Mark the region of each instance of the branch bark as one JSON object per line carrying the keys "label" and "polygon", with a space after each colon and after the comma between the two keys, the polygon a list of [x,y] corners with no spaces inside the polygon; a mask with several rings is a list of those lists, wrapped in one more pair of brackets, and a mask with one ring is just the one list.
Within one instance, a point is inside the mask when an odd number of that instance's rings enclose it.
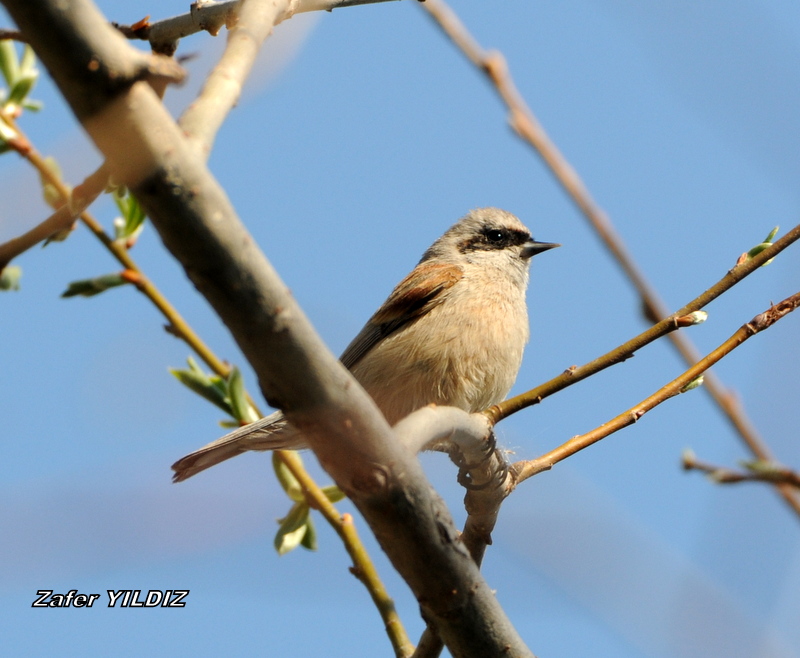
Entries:
{"label": "branch bark", "polygon": [[[727,340],[689,369],[638,404],[591,431],[582,435],[574,437],[557,448],[536,459],[517,462],[512,467],[517,485],[518,484],[542,471],[548,470],[559,462],[610,435],[636,422],[646,413],[667,400],[687,390],[687,386],[703,374],[709,368],[753,336],[768,328],[800,305],[800,291],[756,316],[749,322],[743,325]],[[795,505],[794,510],[800,514],[800,506]],[[789,486],[781,483],[780,487]]]}
{"label": "branch bark", "polygon": [[[655,289],[647,280],[625,245],[608,216],[593,198],[575,170],[551,140],[519,92],[508,69],[507,61],[499,51],[487,52],[479,45],[456,15],[443,0],[427,0],[422,6],[442,30],[474,65],[486,76],[509,111],[509,124],[519,137],[534,149],[575,204],[624,272],[638,293],[644,314],[648,321],[655,323],[667,316],[668,310]],[[768,461],[772,459],[771,452],[733,395],[713,373],[708,373],[704,388],[723,412],[750,452],[760,460]],[[683,334],[674,332],[669,334],[669,338],[675,348],[689,366],[699,362],[700,354],[691,341]],[[800,503],[788,499],[788,490],[781,488],[782,496],[794,507]]]}
{"label": "branch bark", "polygon": [[680,309],[618,347],[590,362],[581,366],[573,366],[560,375],[532,389],[491,407],[484,412],[495,424],[501,420],[529,406],[540,403],[544,399],[611,366],[624,361],[634,355],[635,352],[665,335],[691,324],[682,321],[686,316],[703,308],[762,266],[800,238],[800,225],[797,225],[769,247],[753,257],[738,263],[716,283]]}
{"label": "branch bark", "polygon": [[[243,0],[228,0],[224,2],[206,1],[202,3],[196,2],[191,4],[190,12],[173,17],[156,21],[151,23],[146,19],[132,25],[111,24],[129,39],[148,40],[154,52],[170,55],[174,54],[180,39],[202,31],[208,31],[212,36],[216,36],[223,26],[231,26]],[[292,13],[298,13],[323,10],[328,11],[345,7],[384,2],[389,0],[293,0]]]}
{"label": "branch bark", "polygon": [[459,537],[446,507],[429,485],[415,456],[398,442],[372,401],[320,340],[287,289],[241,223],[227,197],[147,84],[140,83],[144,66],[142,55],[130,47],[88,0],[3,0],[6,8],[49,71],[71,108],[106,158],[112,176],[132,189],[170,250],[231,331],[257,375],[262,392],[271,403],[283,409],[290,421],[303,432],[326,470],[363,513],[385,552],[416,595],[424,616],[456,656],[531,656],[530,652],[511,625]]}

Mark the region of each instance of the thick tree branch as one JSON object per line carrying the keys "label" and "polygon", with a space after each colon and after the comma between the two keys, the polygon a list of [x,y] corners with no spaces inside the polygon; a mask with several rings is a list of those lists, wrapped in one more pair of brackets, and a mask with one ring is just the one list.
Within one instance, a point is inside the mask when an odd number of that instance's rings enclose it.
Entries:
{"label": "thick tree branch", "polygon": [[[490,419],[482,413],[468,414],[461,409],[431,405],[414,412],[395,425],[394,432],[398,439],[412,450],[433,449],[446,443],[446,448],[451,458],[459,467],[459,482],[466,488],[465,505],[468,515],[461,537],[476,565],[480,567],[503,501],[513,489],[514,483],[504,454],[496,449]],[[430,625],[424,631],[412,658],[434,658],[440,655],[444,643]]]}
{"label": "thick tree branch", "polygon": [[106,158],[114,179],[129,185],[149,215],[165,243],[231,331],[255,371],[267,400],[282,408],[293,425],[302,430],[323,465],[363,513],[390,559],[412,589],[428,622],[432,624],[455,656],[527,656],[531,655],[509,622],[459,537],[445,505],[431,489],[415,456],[396,441],[373,402],[320,340],[287,289],[243,227],[223,190],[198,158],[149,86],[135,81],[141,76],[141,58],[86,0],[63,3],[56,0],[3,0],[10,14],[47,67],[67,101]]}
{"label": "thick tree branch", "polygon": [[[391,600],[352,522],[341,516],[322,490],[304,469],[298,456],[290,451],[277,451],[276,455],[292,472],[300,483],[309,505],[320,512],[342,539],[346,549],[353,561],[352,571],[367,588],[384,622],[387,634],[398,657],[409,656],[414,650]],[[230,373],[230,366],[216,356],[170,303],[149,280],[131,258],[126,248],[117,241],[112,241],[92,216],[84,211],[80,217],[95,235],[126,268],[125,272],[137,289],[149,299],[164,315],[169,323],[166,328],[185,343],[218,375],[226,378]],[[26,148],[20,153],[39,171],[40,175],[62,195],[62,202],[66,205],[68,189],[53,170],[44,161],[20,129],[14,126]],[[104,163],[91,177],[99,193],[108,181],[108,173]],[[81,197],[77,186],[70,197],[73,204],[76,196]],[[250,403],[257,412],[257,405],[248,397]]]}

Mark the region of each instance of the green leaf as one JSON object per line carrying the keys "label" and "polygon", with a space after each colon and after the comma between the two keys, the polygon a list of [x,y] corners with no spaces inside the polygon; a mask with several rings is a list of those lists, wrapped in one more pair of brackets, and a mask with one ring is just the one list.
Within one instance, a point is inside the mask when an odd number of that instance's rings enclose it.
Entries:
{"label": "green leaf", "polygon": [[257,415],[251,407],[247,399],[241,373],[238,368],[234,366],[231,370],[227,380],[227,387],[229,403],[235,418],[241,422],[247,423],[252,422],[258,419]]}
{"label": "green leaf", "polygon": [[60,296],[63,298],[78,296],[90,297],[101,293],[111,288],[123,285],[129,282],[122,278],[120,272],[90,279],[76,281],[69,283],[67,290]]}
{"label": "green leaf", "polygon": [[203,372],[191,356],[187,360],[190,369],[186,370],[169,368],[169,372],[184,385],[191,390],[213,404],[221,409],[229,415],[233,415],[231,407],[227,399],[224,382],[222,391],[219,384],[221,379],[214,375],[210,376]]}
{"label": "green leaf", "polygon": [[272,451],[272,462],[275,473],[279,483],[287,494],[289,498],[298,503],[305,501],[301,485],[292,473],[279,457]]}
{"label": "green leaf", "polygon": [[740,462],[740,464],[749,471],[755,474],[766,477],[775,476],[781,469],[780,465],[772,461],[762,460],[745,460]]}
{"label": "green leaf", "polygon": [[34,112],[38,112],[43,109],[44,103],[40,101],[36,100],[29,99],[25,99],[23,103],[23,108],[29,111]]}
{"label": "green leaf", "polygon": [[308,550],[314,551],[318,550],[317,535],[313,519],[309,514],[306,525],[306,531],[301,541],[301,545]]}
{"label": "green leaf", "polygon": [[0,41],[0,69],[10,92],[2,92],[2,105],[13,112],[18,108],[23,108],[29,105],[28,96],[38,80],[39,72],[35,66],[36,60],[34,52],[26,43],[23,48],[23,52],[21,62],[18,57],[15,44],[9,40]]}
{"label": "green leaf", "polygon": [[0,291],[16,291],[20,289],[20,283],[22,272],[21,267],[10,265],[4,268],[0,273]]}
{"label": "green leaf", "polygon": [[133,195],[124,187],[120,187],[113,191],[113,196],[122,216],[114,222],[116,239],[126,239],[131,237],[135,237],[141,232],[146,216],[140,205]]}
{"label": "green leaf", "polygon": [[274,545],[279,555],[283,555],[294,549],[301,544],[305,535],[308,531],[309,513],[309,506],[305,503],[295,503],[290,510],[287,516],[279,520],[280,526],[274,540]]}
{"label": "green leaf", "polygon": [[187,356],[187,363],[191,371],[199,375],[205,375],[205,373],[199,365],[193,356]]}
{"label": "green leaf", "polygon": [[7,142],[18,137],[18,133],[9,125],[5,121],[0,118],[0,143]]}
{"label": "green leaf", "polygon": [[29,75],[34,74],[38,76],[38,72],[35,67],[36,63],[36,56],[34,51],[29,44],[25,43],[23,47],[22,57],[20,61],[19,70],[22,75]]}
{"label": "green leaf", "polygon": [[679,393],[684,393],[690,391],[703,385],[704,379],[704,375],[701,374],[697,377],[688,383],[682,388],[680,389]]}
{"label": "green leaf", "polygon": [[335,503],[340,501],[346,498],[345,494],[340,490],[338,486],[334,485],[328,485],[330,486],[323,487],[322,491],[331,503]]}
{"label": "green leaf", "polygon": [[38,78],[38,74],[33,75],[29,74],[19,76],[11,88],[7,101],[16,105],[22,105],[30,92],[33,88]]}
{"label": "green leaf", "polygon": [[[752,258],[754,257],[773,244],[773,240],[779,230],[779,226],[776,226],[767,236],[763,242],[757,245],[748,251],[747,254],[748,259]],[[775,259],[770,259],[763,264],[762,267],[769,265]]]}
{"label": "green leaf", "polygon": [[19,64],[15,46],[13,40],[0,40],[0,70],[6,82],[9,86],[13,85],[19,73]]}

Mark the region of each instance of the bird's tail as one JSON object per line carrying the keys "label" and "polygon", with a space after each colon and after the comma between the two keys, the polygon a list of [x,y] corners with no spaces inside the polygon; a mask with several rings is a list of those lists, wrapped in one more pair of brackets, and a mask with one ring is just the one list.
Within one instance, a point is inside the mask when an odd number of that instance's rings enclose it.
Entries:
{"label": "bird's tail", "polygon": [[172,482],[181,482],[208,468],[242,453],[251,450],[300,449],[305,447],[300,434],[287,428],[287,423],[282,413],[277,412],[237,429],[178,460],[172,466],[174,473]]}

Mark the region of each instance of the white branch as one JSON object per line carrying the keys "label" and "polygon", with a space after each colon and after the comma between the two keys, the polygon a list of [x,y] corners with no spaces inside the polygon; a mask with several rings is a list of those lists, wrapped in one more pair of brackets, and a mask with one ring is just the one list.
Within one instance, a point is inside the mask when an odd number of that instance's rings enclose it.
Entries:
{"label": "white branch", "polygon": [[457,444],[468,461],[475,461],[486,453],[487,442],[491,436],[492,430],[488,417],[481,413],[470,414],[460,408],[430,405],[417,410],[397,423],[393,429],[396,436],[401,443],[415,453],[425,449],[429,449],[439,442],[450,441]]}
{"label": "white branch", "polygon": [[239,100],[244,82],[249,74],[262,44],[277,23],[293,15],[296,0],[243,0],[238,19],[230,29],[226,48],[220,60],[209,75],[197,99],[185,111],[179,122],[188,138],[194,142],[204,158],[208,157],[215,137],[226,116]]}

